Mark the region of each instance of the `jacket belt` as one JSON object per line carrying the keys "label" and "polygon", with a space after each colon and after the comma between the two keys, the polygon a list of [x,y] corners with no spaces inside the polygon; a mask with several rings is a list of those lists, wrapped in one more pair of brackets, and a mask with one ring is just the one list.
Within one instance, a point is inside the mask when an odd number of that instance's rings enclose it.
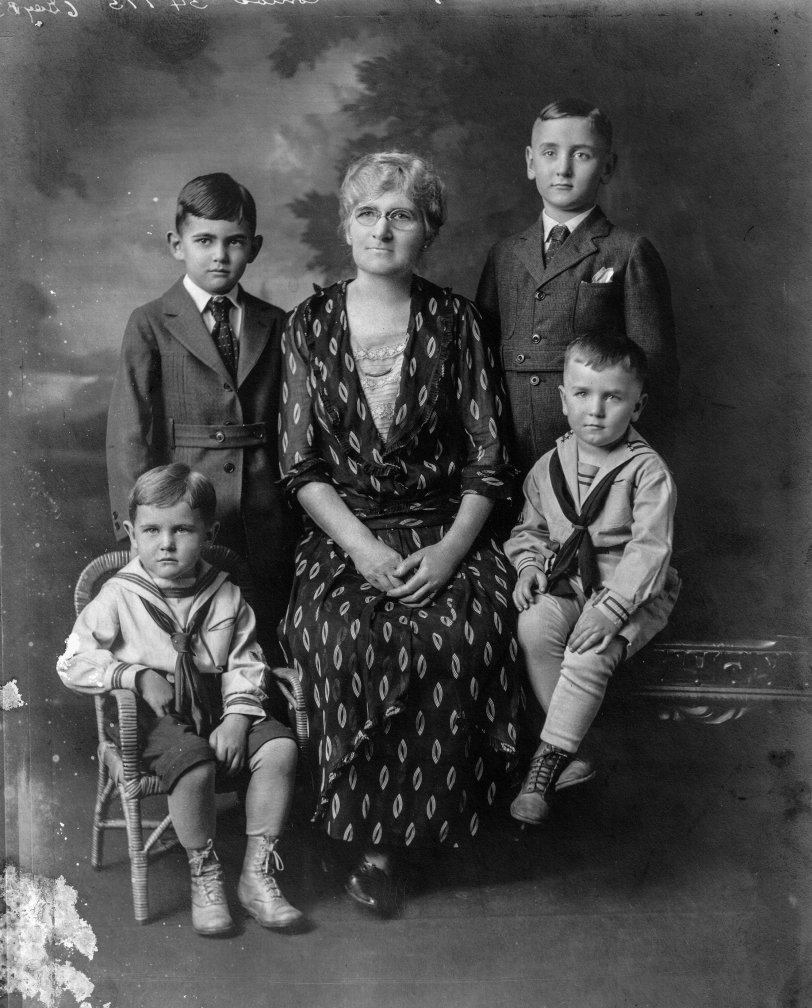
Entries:
{"label": "jacket belt", "polygon": [[261,446],[269,444],[268,423],[207,425],[185,424],[177,423],[170,419],[167,426],[167,441],[169,447],[188,447],[212,449],[228,449]]}

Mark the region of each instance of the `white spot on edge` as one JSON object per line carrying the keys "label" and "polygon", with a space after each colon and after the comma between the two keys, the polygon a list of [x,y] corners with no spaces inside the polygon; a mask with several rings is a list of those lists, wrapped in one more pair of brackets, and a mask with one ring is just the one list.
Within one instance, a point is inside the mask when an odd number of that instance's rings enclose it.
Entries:
{"label": "white spot on edge", "polygon": [[18,680],[14,679],[4,685],[0,691],[0,709],[7,711],[24,706],[25,703],[16,684]]}
{"label": "white spot on edge", "polygon": [[0,928],[5,936],[7,961],[15,966],[7,972],[6,993],[20,993],[25,997],[39,1000],[46,1008],[54,1008],[61,1003],[63,993],[70,992],[82,1008],[93,1008],[88,1000],[94,989],[94,984],[66,958],[59,960],[48,951],[54,946],[77,951],[91,960],[97,950],[96,938],[90,925],[79,916],[76,910],[77,892],[60,877],[55,880],[18,871],[15,866],[9,865],[4,869],[0,897],[5,901],[6,911],[0,918]]}

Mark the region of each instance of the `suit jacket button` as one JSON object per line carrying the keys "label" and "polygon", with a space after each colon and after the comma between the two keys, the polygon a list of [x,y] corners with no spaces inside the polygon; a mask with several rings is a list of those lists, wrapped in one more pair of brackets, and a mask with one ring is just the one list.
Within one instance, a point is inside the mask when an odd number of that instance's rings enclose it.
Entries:
{"label": "suit jacket button", "polygon": [[541,336],[537,333],[532,336],[531,340],[533,344],[538,344],[541,340]]}
{"label": "suit jacket button", "polygon": [[224,383],[223,388],[227,391],[233,391],[233,389],[231,385],[227,383]]}
{"label": "suit jacket button", "polygon": [[535,294],[535,299],[539,301],[543,300],[547,297],[547,293],[541,290],[537,290]]}
{"label": "suit jacket button", "polygon": [[226,473],[234,473],[236,466],[231,462],[226,462],[223,467]]}
{"label": "suit jacket button", "polygon": [[217,430],[214,435],[214,439],[219,442],[223,442],[225,439],[225,435],[222,430]]}
{"label": "suit jacket button", "polygon": [[538,386],[540,383],[540,379],[538,375],[533,375],[530,380],[531,387],[532,386]]}
{"label": "suit jacket button", "polygon": [[526,356],[522,353],[518,353],[520,354],[517,354],[515,359],[516,363],[520,364],[524,362],[526,358]]}

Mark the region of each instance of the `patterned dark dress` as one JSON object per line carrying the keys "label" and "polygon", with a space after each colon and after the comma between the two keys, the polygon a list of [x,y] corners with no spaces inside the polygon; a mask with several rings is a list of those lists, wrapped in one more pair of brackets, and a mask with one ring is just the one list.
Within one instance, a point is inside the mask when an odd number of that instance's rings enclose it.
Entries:
{"label": "patterned dark dress", "polygon": [[[513,671],[517,648],[511,606],[512,574],[500,547],[484,530],[449,584],[421,609],[404,606],[367,584],[343,550],[311,523],[298,547],[291,601],[279,634],[289,659],[302,678],[309,701],[314,740],[318,742],[319,798],[314,820],[323,822],[329,837],[375,844],[437,843],[478,832],[480,811],[491,802],[515,747],[518,692]],[[440,540],[453,521],[463,494],[473,492],[496,500],[507,496],[513,474],[501,442],[502,403],[491,355],[481,339],[478,312],[468,301],[415,276],[401,384],[388,437],[382,442],[365,401],[352,353],[345,306],[347,281],[320,291],[293,311],[285,332],[281,453],[284,486],[292,495],[311,480],[331,483],[351,511],[388,545],[404,556]]]}

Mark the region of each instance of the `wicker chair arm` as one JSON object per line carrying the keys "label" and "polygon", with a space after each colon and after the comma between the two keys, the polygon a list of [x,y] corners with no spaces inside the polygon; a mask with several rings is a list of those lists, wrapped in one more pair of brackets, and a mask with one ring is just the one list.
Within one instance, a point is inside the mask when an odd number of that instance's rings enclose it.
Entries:
{"label": "wicker chair arm", "polygon": [[277,681],[279,687],[286,699],[291,710],[291,719],[296,733],[298,746],[301,750],[305,750],[309,737],[309,727],[304,692],[297,673],[293,669],[284,667],[270,668],[270,673]]}
{"label": "wicker chair arm", "polygon": [[119,747],[121,755],[123,775],[125,782],[139,780],[141,776],[138,739],[138,725],[136,695],[131,689],[114,689],[110,695],[116,700],[120,741]]}

